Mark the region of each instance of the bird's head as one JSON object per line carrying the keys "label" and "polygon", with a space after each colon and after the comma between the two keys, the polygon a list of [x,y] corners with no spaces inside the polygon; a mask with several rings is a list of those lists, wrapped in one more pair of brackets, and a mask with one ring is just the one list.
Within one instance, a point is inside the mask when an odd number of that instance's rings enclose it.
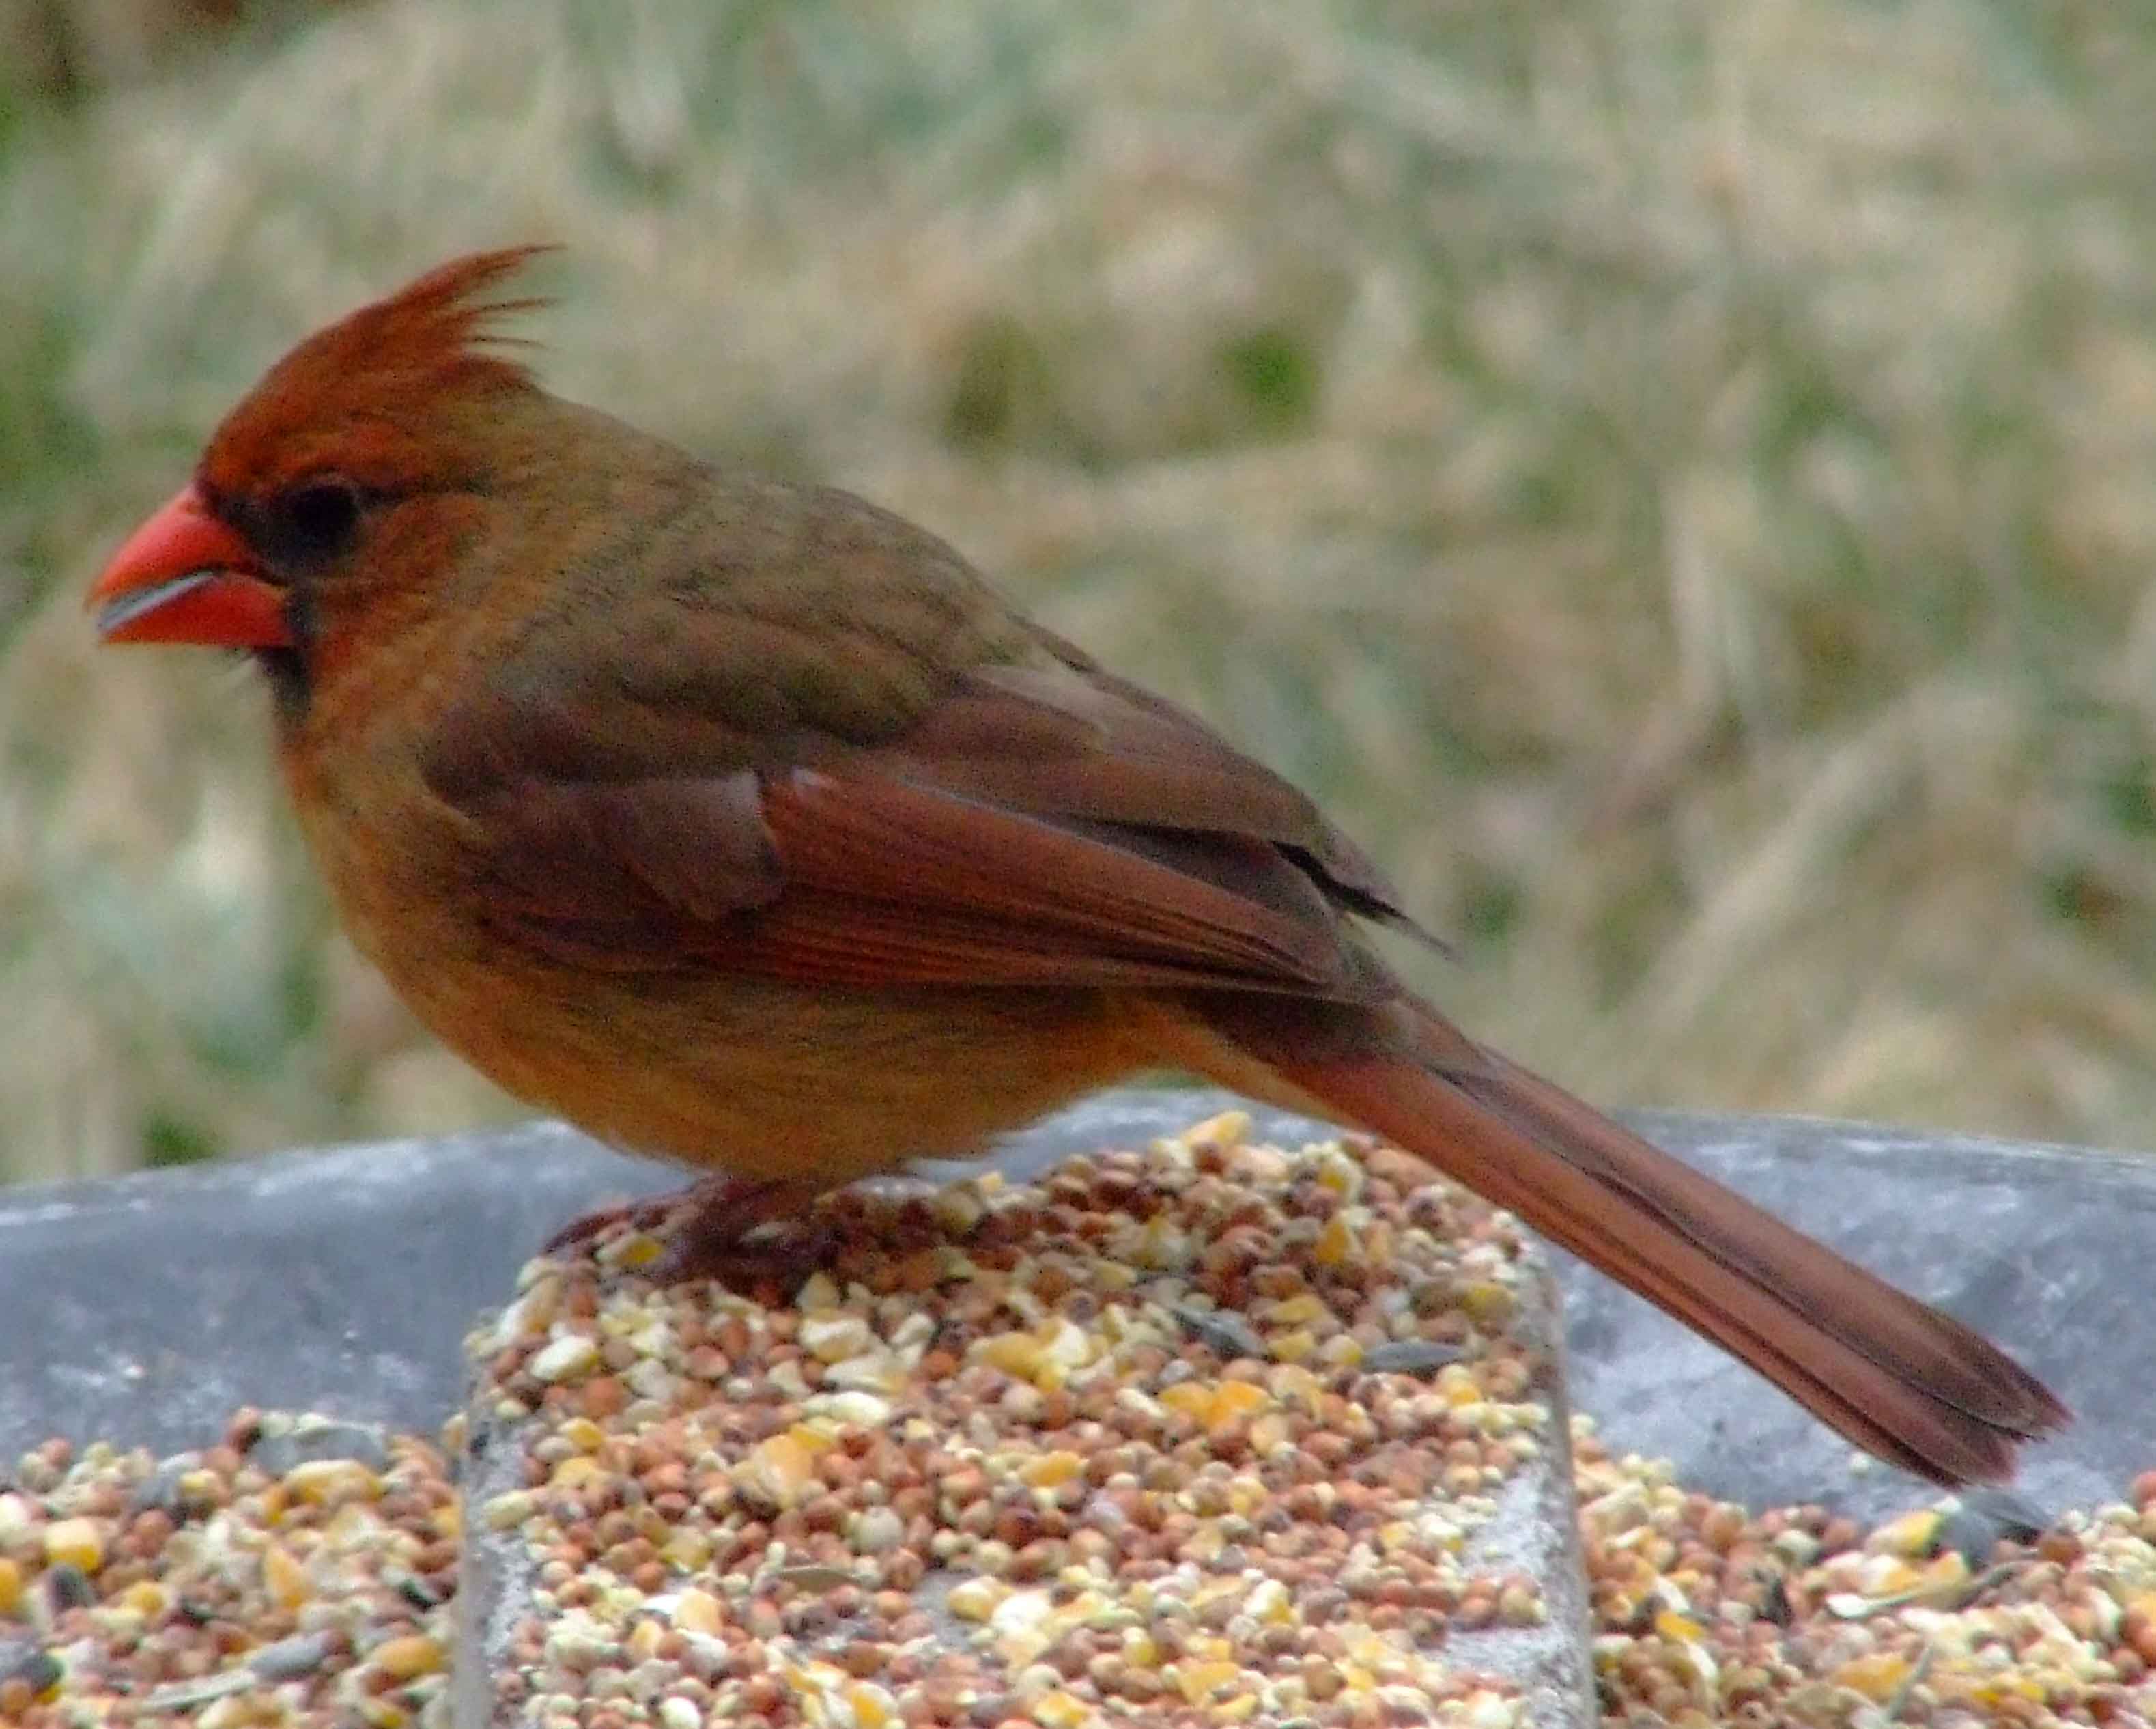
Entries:
{"label": "bird's head", "polygon": [[402,599],[393,590],[445,567],[525,449],[526,440],[508,435],[543,396],[524,367],[501,353],[495,322],[536,302],[489,297],[486,291],[544,248],[526,246],[459,258],[311,335],[276,363],[214,431],[188,484],[126,538],[89,594],[103,641],[206,644],[254,651],[264,662],[283,697],[303,700],[308,680],[386,603]]}

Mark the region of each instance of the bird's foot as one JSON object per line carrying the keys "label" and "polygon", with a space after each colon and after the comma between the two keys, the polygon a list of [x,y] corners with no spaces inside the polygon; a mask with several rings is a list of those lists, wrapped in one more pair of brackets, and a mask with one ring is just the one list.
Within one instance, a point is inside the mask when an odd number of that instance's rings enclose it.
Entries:
{"label": "bird's foot", "polygon": [[690,1201],[701,1184],[693,1184],[683,1188],[592,1209],[571,1220],[542,1243],[541,1254],[556,1256],[583,1251],[619,1230],[648,1232],[658,1230],[676,1210]]}
{"label": "bird's foot", "polygon": [[664,1237],[664,1248],[638,1270],[662,1284],[709,1278],[742,1291],[767,1280],[794,1285],[828,1264],[836,1247],[832,1234],[808,1217],[824,1186],[784,1181],[761,1181],[716,1176],[701,1179],[682,1189],[595,1210],[569,1222],[547,1241],[543,1253],[585,1251],[621,1230]]}

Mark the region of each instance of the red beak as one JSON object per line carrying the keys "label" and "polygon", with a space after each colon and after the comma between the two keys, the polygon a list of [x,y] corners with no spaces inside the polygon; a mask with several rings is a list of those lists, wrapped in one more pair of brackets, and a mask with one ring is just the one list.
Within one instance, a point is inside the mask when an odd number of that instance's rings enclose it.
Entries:
{"label": "red beak", "polygon": [[285,615],[285,589],[269,579],[256,558],[235,533],[209,513],[192,486],[184,488],[137,528],[120,548],[90,591],[86,603],[96,610],[96,628],[103,641],[182,643],[249,648],[291,646],[292,640]]}

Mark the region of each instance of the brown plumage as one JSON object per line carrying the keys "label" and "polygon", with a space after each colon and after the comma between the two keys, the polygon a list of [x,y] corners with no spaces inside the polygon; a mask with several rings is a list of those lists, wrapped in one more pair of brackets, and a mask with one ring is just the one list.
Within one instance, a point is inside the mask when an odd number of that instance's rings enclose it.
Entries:
{"label": "brown plumage", "polygon": [[190,486],[121,549],[95,590],[107,639],[217,643],[253,650],[275,690],[283,766],[311,846],[353,936],[438,1034],[507,1088],[614,1143],[715,1171],[687,1242],[709,1248],[853,1178],[956,1152],[1136,1068],[1178,1064],[1262,1099],[1376,1130],[1496,1201],[1742,1357],[1860,1446],[1942,1483],[2010,1474],[2015,1445],[2066,1420],[2060,1402],[1997,1350],[1463,1035],[1398,981],[1358,934],[1367,922],[1414,929],[1378,870],[1301,795],[1182,711],[1113,677],[1016,612],[941,541],[860,499],[708,464],[598,413],[552,398],[490,343],[490,290],[526,255],[513,250],[458,260],[307,339],[274,368],[213,436]]}

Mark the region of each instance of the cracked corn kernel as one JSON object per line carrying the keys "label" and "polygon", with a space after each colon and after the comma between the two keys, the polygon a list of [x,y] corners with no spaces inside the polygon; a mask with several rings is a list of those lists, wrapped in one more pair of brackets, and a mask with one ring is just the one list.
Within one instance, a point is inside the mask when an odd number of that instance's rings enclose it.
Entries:
{"label": "cracked corn kernel", "polygon": [[533,1354],[527,1365],[528,1371],[536,1380],[551,1384],[567,1382],[587,1376],[600,1364],[600,1348],[596,1340],[582,1335],[569,1335],[552,1340]]}
{"label": "cracked corn kernel", "polygon": [[154,1579],[141,1579],[128,1586],[114,1601],[115,1607],[146,1622],[152,1621],[164,1615],[172,1606],[172,1593],[162,1585]]}
{"label": "cracked corn kernel", "polygon": [[736,1470],[736,1484],[752,1500],[782,1511],[794,1505],[814,1480],[814,1455],[798,1433],[790,1431],[772,1437],[757,1445]]}
{"label": "cracked corn kernel", "polygon": [[1240,1146],[1247,1140],[1252,1127],[1252,1119],[1247,1111],[1240,1109],[1229,1109],[1194,1125],[1174,1138],[1190,1149],[1229,1150]]}
{"label": "cracked corn kernel", "polygon": [[481,1509],[481,1521],[490,1531],[501,1531],[510,1530],[521,1524],[531,1516],[535,1505],[533,1495],[527,1490],[511,1490],[491,1497]]}
{"label": "cracked corn kernel", "polygon": [[1491,1281],[1476,1281],[1460,1293],[1460,1303],[1471,1319],[1481,1327],[1501,1326],[1511,1321],[1517,1310],[1518,1299],[1513,1289]]}
{"label": "cracked corn kernel", "polygon": [[717,1634],[725,1624],[726,1613],[718,1599],[703,1589],[693,1586],[680,1591],[675,1605],[672,1617],[675,1626],[684,1632],[706,1635]]}
{"label": "cracked corn kernel", "polygon": [[1067,1449],[1058,1449],[1031,1460],[1019,1469],[1019,1475],[1028,1485],[1038,1489],[1055,1489],[1079,1478],[1085,1470],[1085,1460],[1079,1454]]}
{"label": "cracked corn kernel", "polygon": [[105,1557],[105,1536],[97,1521],[86,1516],[59,1520],[46,1527],[43,1539],[43,1550],[48,1566],[73,1566],[86,1574],[95,1575],[101,1568]]}
{"label": "cracked corn kernel", "polygon": [[1216,1431],[1267,1407],[1270,1397],[1263,1387],[1247,1382],[1184,1382],[1166,1388],[1158,1396],[1158,1402],[1170,1410],[1189,1418],[1209,1431]]}
{"label": "cracked corn kernel", "polygon": [[698,1528],[684,1528],[670,1531],[659,1551],[660,1559],[680,1572],[692,1574],[701,1571],[711,1561],[714,1545],[710,1536]]}
{"label": "cracked corn kernel", "polygon": [[801,1346],[825,1363],[834,1364],[865,1354],[878,1343],[866,1320],[860,1315],[827,1312],[805,1312],[795,1335]]}
{"label": "cracked corn kernel", "polygon": [[1096,1710],[1068,1691],[1059,1688],[1050,1691],[1034,1702],[1029,1713],[1033,1721],[1045,1729],[1079,1729],[1096,1716]]}
{"label": "cracked corn kernel", "polygon": [[1912,1672],[1908,1660],[1892,1654],[1874,1654],[1840,1665],[1829,1677],[1837,1685],[1850,1688],[1876,1703],[1883,1703],[1892,1696]]}
{"label": "cracked corn kernel", "polygon": [[1312,1249],[1312,1258],[1322,1268],[1337,1268],[1356,1258],[1361,1248],[1353,1226],[1346,1212],[1337,1212],[1323,1224]]}
{"label": "cracked corn kernel", "polygon": [[614,1474],[589,1454],[574,1454],[560,1461],[549,1474],[548,1483],[550,1487],[559,1490],[572,1492],[607,1482]]}
{"label": "cracked corn kernel", "polygon": [[1865,1547],[1872,1553],[1915,1558],[1925,1557],[1933,1553],[1944,1524],[1943,1515],[1936,1509],[1920,1509],[1891,1521],[1875,1529],[1866,1541]]}
{"label": "cracked corn kernel", "polygon": [[1332,1309],[1322,1298],[1312,1293],[1306,1293],[1266,1304],[1260,1311],[1259,1318],[1265,1322],[1289,1326],[1306,1326],[1312,1323],[1330,1320],[1332,1317]]}
{"label": "cracked corn kernel", "polygon": [[285,1609],[295,1609],[311,1593],[305,1571],[281,1544],[272,1542],[264,1550],[261,1561],[264,1587],[272,1601]]}
{"label": "cracked corn kernel", "polygon": [[381,1484],[374,1473],[356,1460],[346,1458],[305,1461],[295,1466],[284,1476],[283,1484],[297,1500],[312,1506],[335,1507],[353,1501],[376,1499],[381,1492]]}
{"label": "cracked corn kernel", "polygon": [[595,1454],[601,1449],[606,1438],[605,1432],[598,1423],[587,1417],[577,1416],[563,1423],[556,1433],[563,1442],[580,1454]]}
{"label": "cracked corn kernel", "polygon": [[945,1602],[951,1613],[963,1621],[982,1623],[988,1621],[1005,1593],[1006,1588],[993,1580],[974,1577],[952,1586]]}
{"label": "cracked corn kernel", "polygon": [[1308,1328],[1298,1328],[1275,1336],[1267,1341],[1268,1353],[1278,1361],[1297,1364],[1309,1357],[1316,1351],[1319,1340]]}
{"label": "cracked corn kernel", "polygon": [[367,1653],[368,1661],[378,1670],[402,1682],[443,1670],[446,1662],[446,1653],[439,1642],[424,1634],[412,1634],[390,1639]]}

